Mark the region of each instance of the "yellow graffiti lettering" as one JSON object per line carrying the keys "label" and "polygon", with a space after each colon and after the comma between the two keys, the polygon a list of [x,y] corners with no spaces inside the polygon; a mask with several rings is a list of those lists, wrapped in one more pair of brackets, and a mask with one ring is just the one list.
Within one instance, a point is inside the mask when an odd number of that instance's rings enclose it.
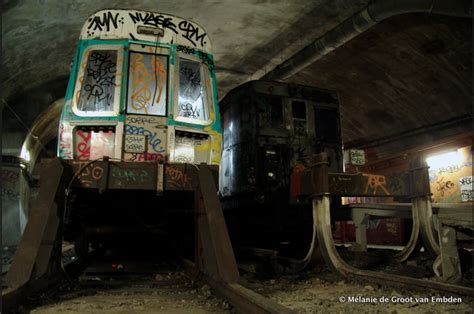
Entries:
{"label": "yellow graffiti lettering", "polygon": [[[132,81],[133,85],[131,99],[131,106],[134,110],[143,111],[148,115],[148,107],[155,103],[159,103],[161,98],[166,78],[166,73],[164,64],[161,62],[160,58],[155,57],[151,59],[151,67],[155,73],[148,71],[144,61],[144,56],[141,54],[134,54],[131,61],[131,67],[134,74]],[[152,82],[156,80],[156,85],[154,88],[158,91],[156,99],[151,99]]]}
{"label": "yellow graffiti lettering", "polygon": [[363,174],[363,176],[367,177],[367,185],[366,185],[364,193],[368,193],[369,187],[373,190],[373,195],[376,195],[378,188],[380,188],[384,191],[386,195],[390,194],[385,185],[386,185],[386,179],[384,175]]}

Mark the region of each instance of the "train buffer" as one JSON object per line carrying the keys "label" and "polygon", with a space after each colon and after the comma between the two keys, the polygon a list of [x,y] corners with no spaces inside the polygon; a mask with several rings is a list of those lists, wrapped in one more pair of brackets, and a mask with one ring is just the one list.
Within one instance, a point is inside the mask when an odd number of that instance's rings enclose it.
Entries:
{"label": "train buffer", "polygon": [[[62,236],[65,190],[74,186],[105,191],[109,189],[126,189],[131,187],[123,182],[136,175],[143,179],[133,181],[133,188],[154,190],[160,193],[170,190],[194,191],[196,235],[195,240],[195,260],[189,263],[214,288],[216,293],[221,295],[242,312],[265,313],[293,313],[289,309],[242,286],[239,282],[239,273],[216,189],[218,166],[202,164],[198,165],[182,164],[166,164],[155,162],[132,163],[111,161],[107,158],[100,160],[82,163],[55,158],[43,160],[40,169],[40,190],[39,195],[31,210],[31,214],[9,272],[6,278],[8,289],[2,293],[3,301],[3,312],[16,312],[27,297],[37,295],[64,282],[66,278],[61,259]],[[81,176],[80,173],[92,167],[86,176]],[[127,178],[119,178],[122,173]]]}

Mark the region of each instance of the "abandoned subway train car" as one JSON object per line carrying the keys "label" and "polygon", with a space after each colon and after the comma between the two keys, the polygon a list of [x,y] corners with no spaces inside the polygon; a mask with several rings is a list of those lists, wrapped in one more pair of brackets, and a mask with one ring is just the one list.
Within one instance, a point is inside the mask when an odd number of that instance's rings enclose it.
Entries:
{"label": "abandoned subway train car", "polygon": [[[83,166],[77,176],[84,187],[102,174],[104,169],[95,167],[92,163],[105,157],[111,161],[136,163],[195,164],[204,163],[218,166],[221,156],[221,123],[217,106],[217,94],[211,43],[204,29],[195,22],[164,14],[143,11],[115,10],[101,10],[90,16],[83,26],[75,54],[60,124],[57,155],[62,159]],[[112,167],[112,176],[121,177],[128,194],[111,190],[101,194],[95,189],[75,189],[69,197],[66,218],[65,239],[82,243],[92,241],[99,234],[117,229],[122,233],[136,225],[137,230],[158,230],[165,219],[164,209],[166,202],[156,199],[156,191],[140,191],[140,181],[146,181],[149,171],[145,168],[137,172]],[[165,166],[165,180],[179,171]],[[177,181],[184,180],[182,175]]]}
{"label": "abandoned subway train car", "polygon": [[223,153],[219,177],[220,193],[233,241],[245,245],[256,245],[278,247],[280,243],[299,243],[303,245],[309,241],[301,241],[301,237],[310,237],[312,221],[311,206],[308,202],[297,199],[292,192],[298,180],[292,180],[296,174],[311,165],[311,156],[324,151],[328,154],[331,172],[342,172],[343,168],[339,104],[337,94],[332,91],[306,86],[278,82],[252,81],[233,89],[219,104],[223,121]]}

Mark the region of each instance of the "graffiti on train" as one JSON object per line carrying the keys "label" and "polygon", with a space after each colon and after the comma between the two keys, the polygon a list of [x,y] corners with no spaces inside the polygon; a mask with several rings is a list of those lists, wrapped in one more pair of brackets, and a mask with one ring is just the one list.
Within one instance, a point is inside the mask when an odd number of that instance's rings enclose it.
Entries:
{"label": "graffiti on train", "polygon": [[117,167],[113,167],[112,170],[112,177],[121,180],[128,182],[147,182],[150,180],[151,176],[150,172],[147,171],[143,169],[122,169]]}
{"label": "graffiti on train", "polygon": [[150,12],[125,12],[113,10],[108,11],[103,11],[99,12],[88,20],[87,31],[87,36],[93,36],[97,30],[97,32],[109,32],[122,29],[125,22],[131,21],[135,25],[142,25],[160,28],[167,29],[180,36],[183,38],[194,47],[202,47],[207,44],[207,33],[195,23],[180,19],[176,17]]}
{"label": "graffiti on train", "polygon": [[165,151],[165,148],[162,143],[162,139],[159,137],[158,132],[149,129],[144,126],[140,126],[128,125],[128,123],[125,127],[125,134],[128,135],[143,135],[147,138],[150,149],[154,152],[161,153]]}
{"label": "graffiti on train", "polygon": [[166,169],[165,173],[166,177],[166,182],[169,187],[180,188],[189,188],[191,185],[191,181],[187,174],[181,170],[176,168],[172,166],[167,166]]}

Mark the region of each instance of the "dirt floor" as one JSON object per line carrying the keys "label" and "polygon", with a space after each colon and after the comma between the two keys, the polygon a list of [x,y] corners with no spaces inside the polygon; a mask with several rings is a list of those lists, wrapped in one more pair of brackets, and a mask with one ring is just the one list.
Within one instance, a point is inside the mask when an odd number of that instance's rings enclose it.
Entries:
{"label": "dirt floor", "polygon": [[405,291],[380,287],[374,284],[346,282],[327,270],[321,274],[309,272],[298,275],[289,275],[274,279],[258,280],[248,278],[249,283],[255,291],[301,313],[434,313],[473,313],[473,300],[456,296],[461,302],[452,299],[431,300],[432,297],[443,297],[442,295]]}
{"label": "dirt floor", "polygon": [[[291,274],[277,271],[278,275],[262,271],[262,264],[250,262],[246,267],[241,263],[242,284],[248,288],[300,313],[470,313],[474,313],[473,298],[410,291],[397,288],[383,287],[365,282],[347,282],[333,273],[325,266],[321,266],[316,270]],[[160,264],[160,269],[170,269],[169,272],[151,275],[144,284],[129,284],[127,280],[125,285],[112,285],[114,279],[106,277],[96,277],[93,271],[87,275],[83,275],[74,286],[69,286],[56,295],[42,299],[42,305],[33,309],[30,313],[180,313],[235,313],[236,311],[228,302],[214,295],[212,289],[204,283],[189,280],[185,272],[175,265]],[[426,274],[411,274],[421,278]],[[179,284],[159,284],[173,282]],[[93,270],[100,273],[101,268]]]}
{"label": "dirt floor", "polygon": [[116,291],[110,290],[93,292],[89,295],[85,295],[76,297],[65,295],[58,301],[54,303],[42,306],[31,311],[31,313],[40,313],[44,314],[57,313],[144,313],[224,313],[229,313],[230,306],[227,302],[212,295],[209,287],[204,285],[196,288],[145,288],[141,289],[137,288],[131,289],[127,291],[120,290]]}
{"label": "dirt floor", "polygon": [[[272,279],[259,279],[250,273],[243,275],[243,283],[249,288],[278,302],[283,305],[295,310],[299,313],[440,313],[473,313],[473,300],[463,297],[453,296],[459,300],[446,296],[426,293],[414,292],[382,287],[373,284],[346,282],[326,269],[323,273],[307,272],[296,275],[285,275],[276,277]],[[30,313],[213,313],[234,313],[232,306],[222,299],[214,296],[211,289],[207,285],[190,283],[189,286],[151,288],[138,286],[113,290],[88,290],[86,294],[81,295],[76,292],[63,294],[59,300],[35,309]],[[432,297],[437,297],[442,299],[432,301]]]}

